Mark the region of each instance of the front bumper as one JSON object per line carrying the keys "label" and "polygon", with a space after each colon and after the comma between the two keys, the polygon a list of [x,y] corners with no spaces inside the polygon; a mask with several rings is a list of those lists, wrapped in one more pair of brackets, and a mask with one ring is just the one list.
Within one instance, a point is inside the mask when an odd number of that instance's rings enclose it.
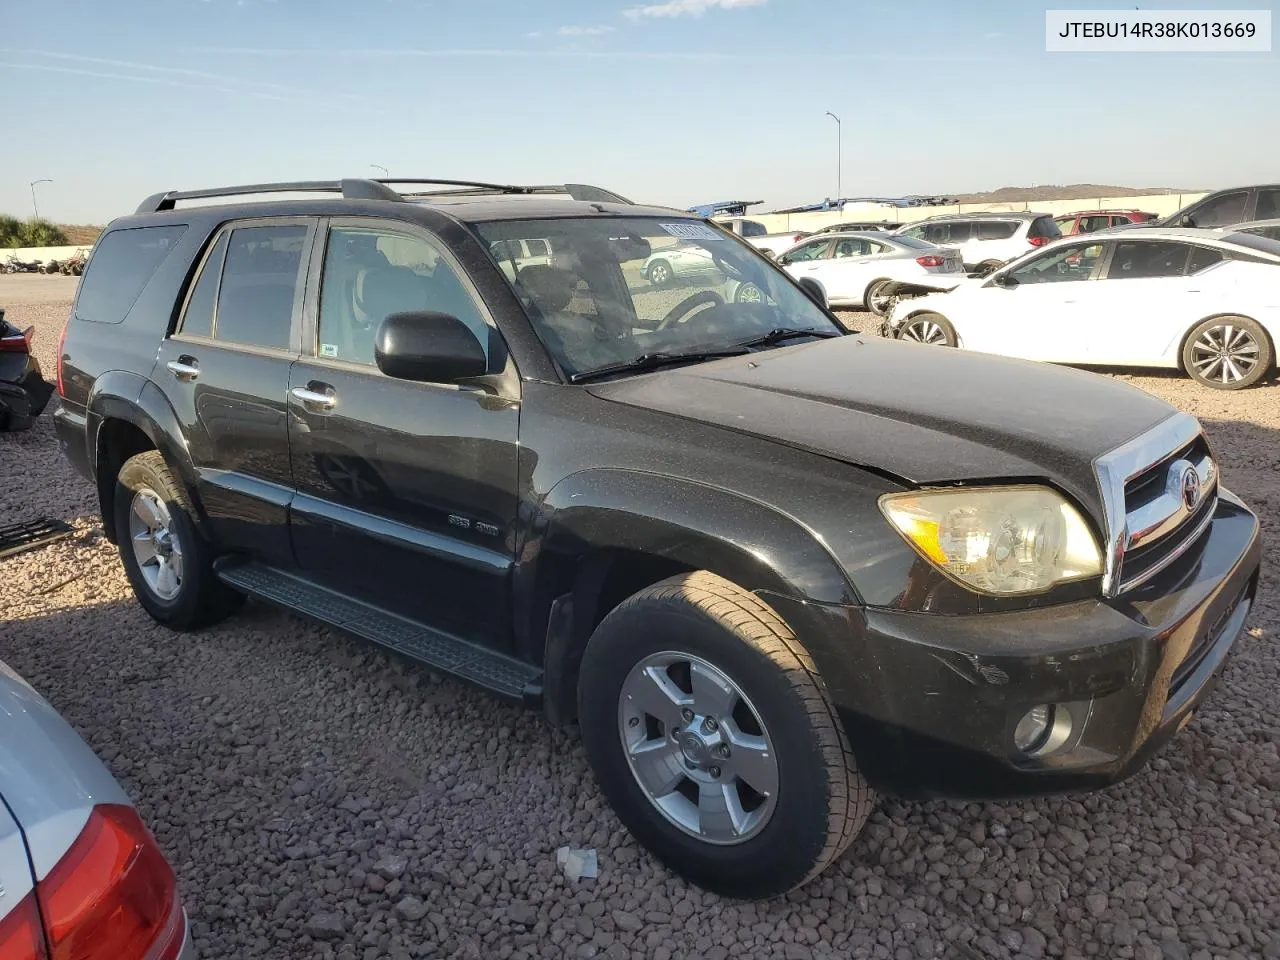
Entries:
{"label": "front bumper", "polygon": [[[1022,612],[959,616],[911,613],[881,609],[847,610],[845,626],[857,632],[854,667],[831,664],[833,645],[824,641],[814,653],[864,773],[878,790],[905,797],[938,796],[997,798],[1098,789],[1138,772],[1191,718],[1219,680],[1256,596],[1261,559],[1258,518],[1240,501],[1224,489],[1213,520],[1201,543],[1152,581],[1116,600],[1090,600]],[[1070,733],[1055,750],[1028,756],[1015,748],[1012,734],[1019,719],[1037,704],[1054,704],[1070,718]]]}

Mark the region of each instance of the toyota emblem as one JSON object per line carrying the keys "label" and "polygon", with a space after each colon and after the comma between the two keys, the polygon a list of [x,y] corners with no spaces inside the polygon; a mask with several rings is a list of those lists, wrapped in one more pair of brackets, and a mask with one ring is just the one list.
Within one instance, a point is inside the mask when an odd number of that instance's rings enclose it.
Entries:
{"label": "toyota emblem", "polygon": [[1200,500],[1201,494],[1201,482],[1197,470],[1192,466],[1188,466],[1183,471],[1181,480],[1182,498],[1187,511],[1194,511]]}

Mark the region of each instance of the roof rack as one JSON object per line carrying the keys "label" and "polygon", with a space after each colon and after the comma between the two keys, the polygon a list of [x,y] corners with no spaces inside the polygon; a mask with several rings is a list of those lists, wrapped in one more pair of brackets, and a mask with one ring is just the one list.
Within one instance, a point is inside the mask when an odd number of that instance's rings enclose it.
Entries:
{"label": "roof rack", "polygon": [[485,182],[426,178],[381,178],[373,182],[381,184],[409,184],[432,185],[464,188],[460,189],[433,191],[420,191],[402,194],[406,198],[437,197],[501,194],[523,195],[540,194],[567,194],[574,200],[593,202],[607,202],[631,205],[631,201],[612,191],[588,184],[528,185],[501,184]]}
{"label": "roof rack", "polygon": [[[533,186],[508,185],[471,181],[419,178],[396,178],[372,179],[345,178],[340,180],[280,182],[221,187],[184,191],[165,191],[148,196],[137,208],[136,213],[143,214],[174,210],[176,201],[275,193],[340,193],[344,199],[379,200],[398,202],[417,197],[498,194],[567,194],[574,200],[593,202],[607,202],[631,205],[631,201],[606,189],[584,184]],[[459,187],[464,189],[425,192],[408,194],[395,191],[387,184],[414,184]]]}

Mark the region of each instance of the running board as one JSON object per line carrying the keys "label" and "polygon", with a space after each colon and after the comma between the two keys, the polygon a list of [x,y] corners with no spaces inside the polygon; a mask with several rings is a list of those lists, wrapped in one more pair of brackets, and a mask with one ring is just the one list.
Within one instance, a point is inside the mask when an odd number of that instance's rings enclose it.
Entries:
{"label": "running board", "polygon": [[217,576],[230,587],[395,650],[435,670],[462,679],[490,693],[533,709],[541,708],[542,674],[536,667],[347,596],[290,573],[257,563],[223,562],[216,567]]}

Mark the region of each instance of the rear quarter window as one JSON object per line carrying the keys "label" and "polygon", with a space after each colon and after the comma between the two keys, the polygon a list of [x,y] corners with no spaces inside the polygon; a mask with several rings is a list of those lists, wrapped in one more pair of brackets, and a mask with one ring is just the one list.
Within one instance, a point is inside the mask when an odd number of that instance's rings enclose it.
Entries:
{"label": "rear quarter window", "polygon": [[75,307],[75,317],[80,320],[115,324],[123,321],[158,268],[177,245],[186,230],[187,225],[166,225],[151,227],[124,228],[108,232],[95,244],[80,285]]}

